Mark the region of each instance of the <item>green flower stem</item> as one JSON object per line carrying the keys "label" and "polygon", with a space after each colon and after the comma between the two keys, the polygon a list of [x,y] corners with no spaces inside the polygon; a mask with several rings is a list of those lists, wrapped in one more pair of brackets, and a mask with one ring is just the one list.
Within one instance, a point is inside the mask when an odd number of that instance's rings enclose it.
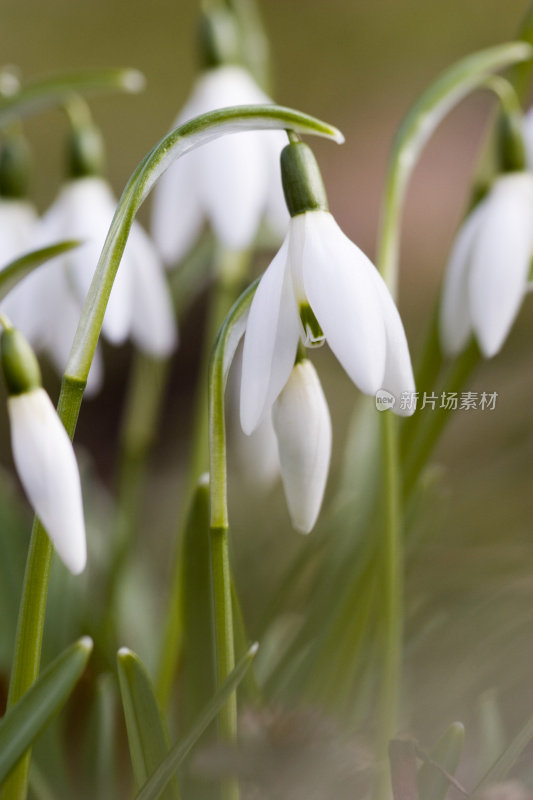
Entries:
{"label": "green flower stem", "polygon": [[[486,50],[463,59],[442,74],[419,98],[405,118],[394,141],[389,163],[378,243],[378,268],[394,297],[397,291],[402,211],[410,177],[424,147],[431,135],[449,110],[474,89],[484,86],[489,75],[512,64],[530,58],[533,51],[526,43],[511,43]],[[382,624],[384,635],[383,669],[378,718],[378,759],[385,764],[387,759],[387,746],[395,731],[401,670],[401,635],[403,615],[403,590],[402,586],[403,562],[401,491],[398,433],[396,422],[388,412],[382,415],[382,457],[386,504],[386,517],[380,570],[383,578],[384,599]],[[384,798],[390,796],[390,785],[383,769],[379,769],[375,797]]]}
{"label": "green flower stem", "polygon": [[389,163],[379,240],[380,245],[378,259],[382,274],[394,295],[396,294],[400,238],[401,214],[408,184],[413,170],[427,141],[448,112],[473,90],[482,86],[490,74],[514,64],[527,61],[533,54],[531,46],[524,42],[512,42],[476,53],[461,60],[447,70],[423,93],[402,122],[392,147]]}
{"label": "green flower stem", "polygon": [[[208,470],[208,403],[205,388],[213,342],[230,308],[235,300],[248,269],[250,252],[232,251],[219,247],[215,261],[215,276],[209,303],[203,350],[200,365],[193,429],[191,454],[188,460],[187,478],[183,495],[185,499],[184,507],[188,508],[188,502],[196,487],[199,477]],[[180,600],[182,578],[182,546],[187,515],[183,514],[178,527],[179,533],[164,631],[157,684],[157,696],[162,708],[166,708],[170,695],[179,657],[181,634],[181,616],[182,612]]]}
{"label": "green flower stem", "polygon": [[378,710],[378,750],[379,768],[377,778],[375,796],[384,799],[390,797],[390,780],[387,767],[388,746],[397,729],[398,705],[402,669],[403,597],[403,577],[404,567],[402,519],[398,449],[397,420],[391,411],[383,412],[382,431],[382,465],[385,487],[385,515],[379,577],[382,590],[382,626],[384,646],[380,695]]}
{"label": "green flower stem", "polygon": [[[258,283],[256,280],[243,294],[233,306],[221,328],[211,358],[209,374],[209,439],[211,508],[210,513],[210,532],[217,686],[221,685],[233,669],[235,661],[231,591],[231,577],[229,561],[228,530],[226,440],[224,392],[230,365],[240,338],[244,330],[247,313]],[[221,710],[218,720],[221,741],[234,742],[237,736],[237,713],[236,696],[234,692]],[[237,782],[232,777],[222,780],[221,793],[223,800],[236,800],[239,795]]]}
{"label": "green flower stem", "polygon": [[[260,106],[242,106],[209,113],[196,118],[175,129],[153,148],[138,165],[125,188],[112,221],[79,322],[62,385],[58,406],[58,412],[70,436],[74,434],[84,390],[99,336],[108,300],[135,215],[158,178],[173,161],[190,150],[221,135],[242,130],[292,128],[301,132],[313,133],[342,142],[342,136],[338,130],[316,119],[292,110],[272,105]],[[37,522],[34,527],[25,576],[15,647],[15,657],[11,679],[10,702],[14,703],[35,680],[40,659],[51,555],[51,547],[44,544],[44,533]],[[15,771],[14,786],[6,800],[26,800],[29,753]],[[5,104],[0,106],[0,123]]]}
{"label": "green flower stem", "polygon": [[16,91],[0,98],[0,127],[26,116],[56,105],[60,105],[74,93],[81,93],[85,94],[106,91],[123,91],[133,93],[139,92],[144,88],[145,82],[144,76],[136,69],[101,69],[54,76],[29,82]]}

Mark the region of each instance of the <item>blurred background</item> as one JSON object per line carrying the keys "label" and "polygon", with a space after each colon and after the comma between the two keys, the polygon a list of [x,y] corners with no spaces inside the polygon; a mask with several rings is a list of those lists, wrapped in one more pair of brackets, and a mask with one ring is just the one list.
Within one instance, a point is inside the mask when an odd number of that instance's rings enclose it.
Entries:
{"label": "blurred background", "polygon": [[[434,457],[440,471],[438,487],[417,523],[423,537],[409,568],[407,591],[411,614],[406,682],[411,706],[409,726],[430,738],[453,718],[477,720],[478,700],[484,691],[496,689],[504,704],[507,728],[513,732],[533,707],[530,674],[533,652],[533,542],[532,538],[533,420],[533,372],[532,368],[533,302],[529,297],[501,354],[478,369],[469,389],[499,393],[495,411],[457,413]],[[321,166],[333,212],[345,232],[373,258],[388,154],[398,124],[418,95],[439,73],[463,55],[514,38],[529,4],[524,0],[339,0],[264,0],[260,7],[271,48],[274,100],[309,113],[340,127],[347,140],[343,146],[318,140],[311,143]],[[24,79],[85,67],[123,66],[139,68],[147,78],[147,89],[138,96],[95,97],[89,103],[107,141],[109,177],[118,196],[138,161],[165,133],[187,97],[198,69],[195,42],[198,3],[191,0],[90,0],[3,0],[0,36],[2,63],[16,65]],[[492,99],[481,92],[463,102],[440,127],[417,166],[406,204],[401,261],[400,307],[415,362],[429,320],[453,235],[464,213],[472,175],[492,106]],[[181,324],[181,345],[173,366],[163,425],[155,448],[150,489],[149,529],[138,547],[156,553],[164,576],[180,503],[181,478],[201,340],[203,302],[201,297]],[[273,574],[282,573],[289,555],[305,545],[290,529],[279,488],[268,499],[269,514],[255,521],[252,539],[243,509],[236,510],[234,554],[245,611],[253,637],[273,586]],[[128,348],[112,353],[105,352],[110,366],[103,394],[84,404],[78,437],[104,484],[112,487],[117,434],[130,354]],[[51,202],[61,182],[65,119],[59,111],[49,111],[27,121],[26,127],[34,152],[32,193],[41,211]],[[342,459],[342,444],[358,394],[324,347],[315,359],[332,409],[336,468]],[[1,462],[10,465],[9,447],[4,437]],[[51,394],[58,393],[58,380],[49,375]],[[148,224],[147,209],[141,209],[141,220]]]}

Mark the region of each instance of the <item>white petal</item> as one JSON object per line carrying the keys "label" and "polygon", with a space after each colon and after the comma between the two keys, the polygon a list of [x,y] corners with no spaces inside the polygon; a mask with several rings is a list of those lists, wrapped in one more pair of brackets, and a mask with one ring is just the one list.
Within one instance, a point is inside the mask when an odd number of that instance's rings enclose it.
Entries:
{"label": "white petal", "polygon": [[130,234],[124,257],[125,263],[121,266],[131,269],[133,278],[132,337],[139,349],[155,357],[163,358],[169,356],[177,345],[177,333],[171,297],[161,263],[149,238],[141,226],[134,222]]}
{"label": "white petal", "polygon": [[[85,242],[82,246],[55,259],[67,273],[72,292],[76,296],[80,310],[87,294],[116,206],[114,197],[106,181],[96,176],[72,180],[63,187],[56,200],[41,220],[36,236],[39,245],[49,244],[64,238],[79,238]],[[103,335],[114,344],[121,344],[127,338],[131,322],[131,301],[132,285],[129,270],[123,268],[119,267],[111,292],[102,328]]]}
{"label": "white petal", "polygon": [[207,215],[219,240],[229,249],[242,250],[250,247],[257,232],[264,209],[270,177],[257,132],[242,132],[222,137],[208,144],[198,153],[203,156],[199,187]]}
{"label": "white petal", "polygon": [[483,201],[470,213],[460,228],[452,248],[444,276],[440,305],[439,326],[440,339],[443,352],[449,356],[455,356],[465,347],[472,332],[472,327],[468,293],[469,270],[472,256],[478,236],[482,226],[487,202]]}
{"label": "white petal", "polygon": [[331,452],[331,423],[328,407],[320,382],[311,362],[306,360],[296,364],[287,383],[274,404],[272,411],[273,424],[277,435],[282,479],[292,524],[299,531],[307,533],[314,527],[321,506],[328,474]]}
{"label": "white petal", "polygon": [[173,267],[185,256],[197,237],[203,224],[204,216],[201,206],[195,174],[201,165],[202,149],[191,152],[174,162],[161,177],[154,188],[152,205],[151,232],[155,243],[167,267]]}
{"label": "white petal", "polygon": [[239,413],[239,399],[242,371],[242,345],[236,351],[230,375],[228,401],[231,422],[232,442],[239,468],[239,472],[246,484],[265,492],[269,490],[279,476],[280,470],[277,441],[272,422],[272,415],[267,413],[251,434],[247,435],[243,433],[238,419]]}
{"label": "white petal", "polygon": [[381,387],[385,370],[386,336],[380,298],[376,289],[376,269],[363,252],[344,235],[329,212],[313,211],[294,218],[290,223],[304,226],[304,243],[302,256],[303,282],[306,295],[330,347],[353,382],[365,393],[372,395]]}
{"label": "white petal", "polygon": [[[170,167],[154,189],[154,197],[152,231],[157,245],[166,263],[171,266],[185,254],[198,234],[204,218],[208,218],[217,236],[227,248],[240,250],[250,246],[268,206],[275,225],[279,221],[272,206],[280,200],[279,154],[286,140],[282,133],[271,131],[233,133],[205,144],[199,150],[188,154]],[[219,108],[245,104],[272,103],[271,99],[260,89],[246,70],[235,66],[223,66],[203,73],[197,80],[190,98],[175,123],[177,125],[206,112]],[[277,174],[278,188],[277,201],[270,199],[273,172]]]}
{"label": "white petal", "polygon": [[30,250],[36,223],[38,218],[34,207],[29,201],[16,199],[0,198],[0,267],[2,267],[25,252]]}
{"label": "white petal", "polygon": [[400,315],[387,286],[381,276],[376,269],[375,276],[376,288],[380,297],[386,334],[386,355],[385,370],[381,388],[395,396],[396,402],[393,407],[394,412],[402,416],[410,416],[415,410],[414,404],[401,404],[402,395],[412,396],[415,391],[415,384],[409,350],[404,328]]}
{"label": "white petal", "polygon": [[250,309],[244,342],[241,390],[241,425],[245,433],[250,434],[270,407],[287,381],[294,363],[299,335],[299,321],[287,267],[288,237],[263,276],[257,289]]}
{"label": "white petal", "polygon": [[78,574],[84,569],[86,562],[86,544],[80,478],[72,444],[46,392],[41,388],[30,392],[8,398],[8,409],[11,427],[11,437],[14,461],[21,481],[31,505],[47,531],[61,559],[73,574]]}
{"label": "white petal", "polygon": [[513,173],[498,180],[491,191],[471,263],[469,285],[472,323],[482,351],[487,358],[495,355],[501,348],[517,315],[526,292],[533,245],[533,175],[524,173]]}

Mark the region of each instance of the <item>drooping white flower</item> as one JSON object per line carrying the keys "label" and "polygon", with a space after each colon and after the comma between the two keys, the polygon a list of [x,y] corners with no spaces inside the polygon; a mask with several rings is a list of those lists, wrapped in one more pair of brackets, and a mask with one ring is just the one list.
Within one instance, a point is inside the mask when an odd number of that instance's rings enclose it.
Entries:
{"label": "drooping white flower", "polygon": [[36,361],[27,343],[18,331],[10,329],[2,333],[2,364],[9,394],[7,402],[10,424],[13,459],[21,482],[30,503],[45,528],[61,559],[73,574],[78,574],[84,569],[86,562],[86,550],[85,529],[79,472],[72,444],[47,394],[40,385],[40,375]]}
{"label": "drooping white flower", "polygon": [[533,251],[533,173],[511,172],[497,178],[488,194],[469,215],[460,229],[451,252],[445,275],[441,300],[440,319],[440,335],[443,351],[448,355],[456,355],[464,348],[473,333],[485,358],[492,357],[500,350],[518,313],[528,287],[528,279]]}
{"label": "drooping white flower", "polygon": [[[176,343],[176,330],[171,300],[160,261],[147,235],[138,223],[134,221],[126,247],[110,296],[102,328],[103,335],[114,344],[121,344],[131,335],[138,347],[151,355],[162,357],[169,355]],[[40,247],[67,238],[84,240],[83,245],[54,259],[54,264],[60,268],[68,288],[81,309],[90,285],[117,203],[107,182],[99,176],[87,176],[73,179],[66,183],[53,204],[41,220],[36,236],[36,241]]]}
{"label": "drooping white flower", "polygon": [[[279,175],[279,155],[285,143],[284,135],[277,131],[250,131],[228,135],[206,144],[175,162],[162,176],[154,189],[152,223],[152,234],[164,260],[171,267],[185,255],[196,239],[205,220],[209,221],[220,241],[229,249],[240,250],[250,247],[263,218],[280,238],[285,234],[288,220]],[[175,127],[201,114],[220,108],[238,105],[272,103],[271,99],[261,90],[246,69],[233,65],[224,65],[206,71],[198,78],[191,96],[175,122]]]}
{"label": "drooping white flower", "polygon": [[[365,254],[344,235],[329,212],[321,210],[311,210],[291,218],[286,239],[261,280],[252,302],[245,334],[241,391],[241,423],[245,433],[253,430],[279,394],[291,374],[300,337],[308,344],[316,344],[309,313],[316,318],[324,338],[353,382],[366,394],[374,395],[380,389],[386,389],[399,400],[402,392],[414,392],[414,380],[404,329],[394,302],[381,276]],[[399,414],[413,413],[397,402],[394,409]]]}
{"label": "drooping white flower", "polygon": [[309,360],[305,359],[295,364],[288,380],[272,407],[272,418],[278,441],[282,481],[293,526],[304,534],[310,532],[316,522],[322,502],[329,469],[332,436],[329,409],[319,379],[313,366]]}

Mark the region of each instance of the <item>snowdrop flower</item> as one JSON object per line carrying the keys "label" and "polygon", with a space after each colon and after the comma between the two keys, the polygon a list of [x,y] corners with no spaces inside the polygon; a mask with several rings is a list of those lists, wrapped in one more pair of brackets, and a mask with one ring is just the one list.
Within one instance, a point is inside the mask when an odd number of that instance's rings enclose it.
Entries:
{"label": "snowdrop flower", "polygon": [[[152,235],[166,264],[172,266],[185,255],[196,239],[205,220],[209,221],[221,243],[229,249],[242,250],[250,246],[263,219],[280,238],[285,234],[288,221],[279,175],[279,155],[284,143],[284,134],[279,131],[251,131],[228,135],[206,144],[175,162],[162,176],[154,189],[152,223]],[[273,103],[244,68],[234,65],[222,65],[205,71],[198,79],[190,97],[174,124],[179,125],[199,115],[219,108],[238,105]]]}
{"label": "snowdrop flower", "polygon": [[[139,224],[134,222],[110,296],[102,328],[103,335],[113,344],[122,344],[129,335],[141,350],[156,357],[166,357],[176,345],[176,331],[172,305],[163,270],[155,250],[147,235]],[[37,230],[36,239],[37,246],[44,246],[62,239],[75,238],[86,242],[80,247],[53,260],[56,270],[62,272],[65,282],[80,310],[89,288],[117,204],[110,188],[104,179],[95,174],[71,179],[64,185],[55,201],[43,217]],[[62,337],[71,340],[75,330]]]}
{"label": "snowdrop flower", "polygon": [[[310,347],[326,341],[354,383],[365,393],[372,395],[383,388],[399,399],[401,392],[414,392],[414,382],[406,338],[396,306],[382,278],[365,254],[344,235],[327,209],[327,201],[319,170],[311,150],[300,141],[286,146],[282,154],[283,185],[291,218],[288,233],[281,248],[261,279],[250,308],[244,343],[241,391],[241,424],[245,433],[251,433],[269,410],[291,375],[300,338]],[[401,414],[413,413],[397,401],[394,410]]]}
{"label": "snowdrop flower", "polygon": [[41,386],[40,370],[34,354],[25,338],[14,328],[6,327],[1,337],[1,360],[8,393],[8,411],[10,422],[13,458],[21,482],[30,503],[45,528],[61,559],[74,575],[82,572],[86,563],[86,544],[80,478],[72,444],[47,394]]}
{"label": "snowdrop flower", "polygon": [[518,313],[528,287],[528,279],[533,251],[533,174],[521,170],[500,175],[495,181],[489,193],[469,215],[460,230],[453,246],[445,275],[440,308],[440,335],[443,351],[450,356],[458,354],[466,345],[471,335],[475,334],[483,355],[488,358],[494,356],[501,348]]}
{"label": "snowdrop flower", "polygon": [[305,359],[296,363],[287,382],[273,405],[272,418],[278,441],[282,481],[293,526],[303,533],[309,533],[314,526],[322,503],[330,463],[332,434],[329,410],[319,379],[313,366],[309,360]]}

